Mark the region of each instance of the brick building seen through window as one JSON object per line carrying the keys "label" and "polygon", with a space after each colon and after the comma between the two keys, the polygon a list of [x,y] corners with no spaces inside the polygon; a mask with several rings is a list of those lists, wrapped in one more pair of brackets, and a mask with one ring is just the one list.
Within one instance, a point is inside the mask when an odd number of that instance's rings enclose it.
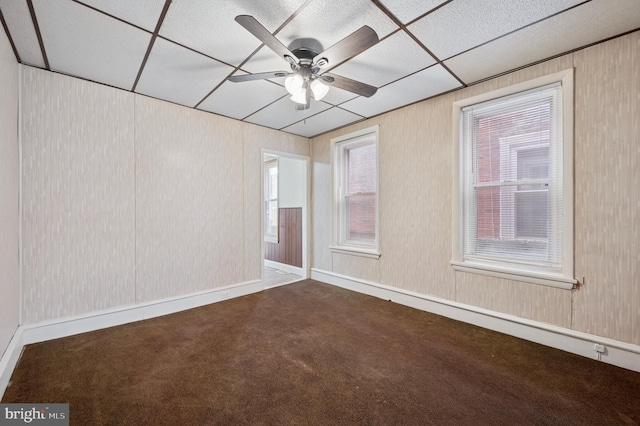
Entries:
{"label": "brick building seen through window", "polygon": [[370,241],[375,241],[376,221],[376,147],[374,143],[362,146],[348,149],[348,192],[347,196],[348,220],[348,236],[349,240]]}
{"label": "brick building seen through window", "polygon": [[[546,102],[526,109],[514,111],[499,115],[478,118],[475,124],[477,139],[475,145],[477,151],[475,155],[477,180],[480,185],[477,189],[477,227],[478,249],[491,248],[492,241],[501,240],[526,240],[530,250],[546,252],[548,192],[548,184],[542,181],[549,178],[549,133],[550,127],[549,106]],[[500,182],[527,182],[522,184],[490,186]]]}

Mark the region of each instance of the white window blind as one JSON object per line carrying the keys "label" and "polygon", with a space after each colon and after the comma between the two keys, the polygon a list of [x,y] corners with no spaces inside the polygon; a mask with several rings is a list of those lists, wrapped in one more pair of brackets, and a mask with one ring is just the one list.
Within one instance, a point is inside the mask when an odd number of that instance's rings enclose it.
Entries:
{"label": "white window blind", "polygon": [[533,270],[553,272],[562,270],[563,242],[563,191],[562,88],[560,83],[462,108],[461,126],[463,161],[463,255],[465,260],[493,262],[517,268],[519,264]]}

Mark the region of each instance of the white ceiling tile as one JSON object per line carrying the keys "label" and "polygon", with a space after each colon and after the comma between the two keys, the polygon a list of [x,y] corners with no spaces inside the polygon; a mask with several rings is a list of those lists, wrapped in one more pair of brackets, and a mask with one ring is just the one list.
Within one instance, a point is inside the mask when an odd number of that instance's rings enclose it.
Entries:
{"label": "white ceiling tile", "polygon": [[444,0],[424,0],[420,1],[410,0],[381,0],[380,2],[403,23],[406,24],[416,18],[426,13],[434,8],[444,2]]}
{"label": "white ceiling tile", "polygon": [[285,88],[266,80],[255,80],[246,82],[236,83],[228,81],[224,83],[197,108],[236,119],[242,119],[287,94]]}
{"label": "white ceiling tile", "polygon": [[312,137],[355,122],[362,120],[363,117],[335,107],[330,109],[326,110],[303,121],[296,123],[281,130],[306,137]]}
{"label": "white ceiling tile", "polygon": [[403,31],[399,31],[381,42],[332,71],[339,75],[379,87],[434,64],[435,60],[409,36]]}
{"label": "white ceiling tile", "polygon": [[248,117],[245,121],[264,126],[279,129],[286,127],[331,107],[331,106],[323,102],[317,102],[312,99],[310,108],[306,110],[300,111],[295,110],[295,103],[286,96],[285,97],[263,109]]}
{"label": "white ceiling tile", "polygon": [[[593,1],[472,50],[455,57],[444,63],[467,84],[554,56],[615,35],[640,28],[640,8],[637,0],[608,0],[606,1]],[[589,19],[595,15],[599,19]]]}
{"label": "white ceiling tile", "polygon": [[1,9],[12,39],[22,63],[33,65],[38,67],[45,68],[45,64],[34,28],[30,13],[27,5],[26,0],[0,0],[0,9]]}
{"label": "white ceiling tile", "polygon": [[264,27],[273,32],[293,14],[305,0],[273,0],[268,2],[221,0],[214,1],[206,0],[192,0],[188,1],[180,0],[171,4],[160,31],[160,35],[232,65],[237,66],[262,43],[233,19],[238,15],[251,15],[259,21]]}
{"label": "white ceiling tile", "polygon": [[152,32],[154,31],[166,0],[138,0],[134,1],[128,0],[81,0],[81,2],[96,8],[106,13],[124,20]]}
{"label": "white ceiling tile", "polygon": [[446,92],[461,86],[457,80],[440,65],[436,65],[379,89],[377,93],[370,98],[360,97],[341,105],[342,108],[349,110],[366,117],[369,117]]}
{"label": "white ceiling tile", "polygon": [[408,30],[418,37],[439,59],[443,60],[529,24],[568,8],[584,0],[475,0],[473,1],[454,1],[444,6],[420,20],[408,26]]}
{"label": "white ceiling tile", "polygon": [[34,7],[51,69],[90,80],[126,89],[131,89],[145,54],[151,37],[149,33],[113,19],[69,0],[33,0]]}
{"label": "white ceiling tile", "polygon": [[285,45],[289,45],[293,40],[300,38],[313,38],[320,42],[323,48],[327,49],[364,25],[371,27],[377,34],[380,39],[398,29],[397,25],[385,14],[369,0],[353,0],[346,2],[342,0],[326,0],[312,2],[299,13],[277,36]]}
{"label": "white ceiling tile", "polygon": [[188,106],[194,106],[200,101],[234,69],[222,63],[163,39],[157,38],[136,88],[136,92]]}

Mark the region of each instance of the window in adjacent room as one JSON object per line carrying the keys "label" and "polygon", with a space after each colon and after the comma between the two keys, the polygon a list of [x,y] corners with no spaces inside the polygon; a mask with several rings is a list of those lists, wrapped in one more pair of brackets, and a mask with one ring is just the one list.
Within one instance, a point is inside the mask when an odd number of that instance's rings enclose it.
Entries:
{"label": "window in adjacent room", "polygon": [[333,242],[332,249],[339,251],[342,250],[367,256],[378,257],[378,172],[377,149],[378,132],[376,127],[337,138],[332,140],[333,158]]}
{"label": "window in adjacent room", "polygon": [[264,228],[265,241],[278,243],[279,239],[279,219],[278,196],[278,158],[264,162],[264,207],[265,211],[264,218],[265,221]]}
{"label": "window in adjacent room", "polygon": [[459,169],[456,173],[460,190],[460,199],[454,222],[459,231],[457,246],[454,252],[454,267],[468,271],[500,275],[508,278],[570,288],[575,284],[573,277],[572,127],[571,71],[521,85],[506,93],[456,103],[454,110],[459,126]]}

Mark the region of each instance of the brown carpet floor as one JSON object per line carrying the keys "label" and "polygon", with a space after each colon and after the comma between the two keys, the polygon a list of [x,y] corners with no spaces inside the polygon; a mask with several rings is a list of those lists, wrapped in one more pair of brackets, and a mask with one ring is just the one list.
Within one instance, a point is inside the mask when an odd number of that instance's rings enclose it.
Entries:
{"label": "brown carpet floor", "polygon": [[71,425],[430,425],[609,425],[640,424],[640,373],[634,372],[318,282],[309,280],[163,317],[27,346],[1,402],[69,403]]}

